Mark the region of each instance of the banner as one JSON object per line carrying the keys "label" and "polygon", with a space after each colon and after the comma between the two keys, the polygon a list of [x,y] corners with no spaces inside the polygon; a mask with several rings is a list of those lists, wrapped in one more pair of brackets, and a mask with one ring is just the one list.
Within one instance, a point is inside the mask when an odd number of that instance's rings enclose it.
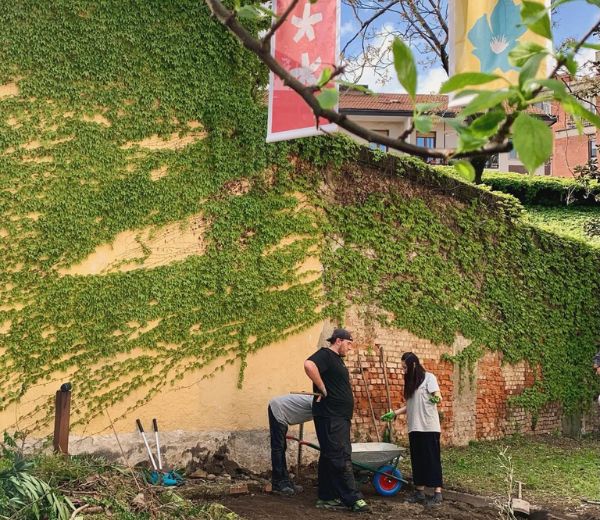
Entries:
{"label": "banner", "polygon": [[[332,71],[338,62],[339,50],[340,0],[319,0],[315,3],[305,0],[301,0],[274,35],[272,41],[272,54],[277,61],[298,80],[306,85],[315,85],[320,77],[322,70],[329,66]],[[323,131],[316,129],[316,120],[311,109],[301,97],[271,72],[270,80],[267,142],[305,137],[338,130],[337,126],[321,118],[318,124]],[[274,0],[273,10],[280,16],[291,5],[291,0]]]}
{"label": "banner", "polygon": [[[493,73],[504,77],[513,84],[518,82],[518,71],[508,62],[508,54],[521,41],[529,41],[551,48],[551,42],[521,26],[521,0],[449,0],[449,76],[467,72],[480,72]],[[497,81],[476,87],[479,89],[494,90],[507,87],[503,81]],[[542,60],[539,73],[540,77],[548,74],[551,65],[550,58]],[[551,0],[532,0],[549,6]]]}

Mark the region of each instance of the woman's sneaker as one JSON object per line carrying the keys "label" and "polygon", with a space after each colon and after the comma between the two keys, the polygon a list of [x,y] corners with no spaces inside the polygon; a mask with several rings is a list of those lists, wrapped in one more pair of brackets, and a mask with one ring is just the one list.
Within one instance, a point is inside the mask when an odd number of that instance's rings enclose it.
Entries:
{"label": "woman's sneaker", "polygon": [[412,503],[425,504],[426,500],[427,500],[423,490],[418,490],[410,496],[408,498],[405,502]]}
{"label": "woman's sneaker", "polygon": [[435,493],[433,497],[427,500],[425,505],[430,506],[441,504],[443,500],[441,493]]}
{"label": "woman's sneaker", "polygon": [[318,500],[317,502],[317,506],[315,506],[319,508],[332,509],[338,509],[345,508],[344,504],[342,503],[340,499],[336,499],[332,500]]}
{"label": "woman's sneaker", "polygon": [[361,499],[359,499],[359,500],[355,502],[351,508],[353,512],[362,513],[366,513],[371,511],[371,507],[367,504],[365,500]]}

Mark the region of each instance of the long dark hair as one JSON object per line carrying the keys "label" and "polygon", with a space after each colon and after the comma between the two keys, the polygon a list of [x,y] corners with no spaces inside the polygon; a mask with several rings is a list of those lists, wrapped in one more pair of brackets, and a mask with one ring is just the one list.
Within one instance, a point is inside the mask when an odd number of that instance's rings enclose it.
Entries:
{"label": "long dark hair", "polygon": [[407,368],[404,375],[404,397],[406,401],[411,398],[419,387],[423,382],[425,378],[425,370],[420,363],[419,359],[413,352],[405,352],[402,356],[401,360],[406,363]]}

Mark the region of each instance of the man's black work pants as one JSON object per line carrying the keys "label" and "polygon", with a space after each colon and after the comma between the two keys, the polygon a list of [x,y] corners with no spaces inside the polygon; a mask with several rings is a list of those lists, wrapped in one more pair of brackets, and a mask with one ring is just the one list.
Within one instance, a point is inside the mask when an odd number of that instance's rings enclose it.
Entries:
{"label": "man's black work pants", "polygon": [[315,428],[320,447],[320,454],[318,466],[318,499],[327,501],[339,498],[345,506],[351,507],[358,500],[363,498],[362,494],[357,491],[351,461],[350,420],[334,417],[314,417]]}
{"label": "man's black work pants", "polygon": [[273,414],[270,405],[268,411],[270,431],[272,471],[272,487],[274,491],[279,491],[282,485],[290,482],[286,461],[286,453],[287,445],[285,437],[288,430],[288,425],[278,422]]}

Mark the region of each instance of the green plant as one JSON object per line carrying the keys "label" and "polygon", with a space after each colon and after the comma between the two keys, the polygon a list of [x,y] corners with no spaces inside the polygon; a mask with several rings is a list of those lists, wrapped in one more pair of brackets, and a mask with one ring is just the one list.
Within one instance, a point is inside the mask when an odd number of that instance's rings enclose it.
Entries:
{"label": "green plant", "polygon": [[31,474],[31,470],[34,464],[19,456],[12,463],[10,468],[0,471],[0,488],[3,492],[0,496],[0,501],[6,509],[7,513],[11,518],[25,520],[47,518],[59,520],[69,520],[73,506],[69,499],[59,494],[45,482]]}

